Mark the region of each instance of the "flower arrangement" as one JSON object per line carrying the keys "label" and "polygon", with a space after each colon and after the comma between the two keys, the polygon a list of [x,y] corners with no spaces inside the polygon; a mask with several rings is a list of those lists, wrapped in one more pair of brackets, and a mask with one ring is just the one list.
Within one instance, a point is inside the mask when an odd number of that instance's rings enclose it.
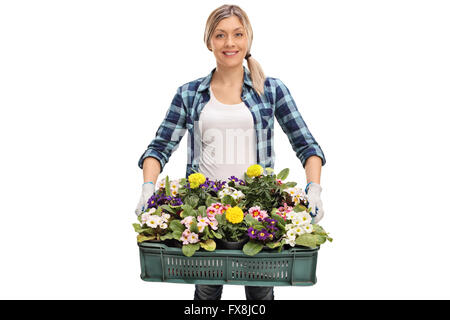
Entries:
{"label": "flower arrangement", "polygon": [[315,247],[332,240],[321,226],[314,224],[308,205],[308,199],[303,189],[299,188],[296,182],[285,182],[289,172],[287,168],[275,174],[272,168],[264,168],[256,164],[249,167],[243,175],[243,179],[233,176],[229,177],[228,181],[212,180],[200,173],[193,173],[186,179],[169,180],[167,176],[156,184],[155,194],[148,200],[147,207],[138,217],[139,224],[133,224],[135,230],[138,234],[138,242],[172,240],[182,245],[182,251],[187,256],[192,256],[198,250],[215,251],[217,241],[246,242],[242,250],[246,255],[254,255],[264,249],[277,250],[297,246]]}

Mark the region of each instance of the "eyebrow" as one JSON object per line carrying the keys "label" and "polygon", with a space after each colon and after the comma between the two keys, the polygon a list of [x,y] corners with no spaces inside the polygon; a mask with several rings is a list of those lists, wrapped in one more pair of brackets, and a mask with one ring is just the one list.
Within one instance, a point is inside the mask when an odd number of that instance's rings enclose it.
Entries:
{"label": "eyebrow", "polygon": [[[233,30],[235,31],[240,29],[244,29],[242,27],[238,27]],[[216,29],[216,31],[218,31],[227,32],[225,30],[221,29]]]}

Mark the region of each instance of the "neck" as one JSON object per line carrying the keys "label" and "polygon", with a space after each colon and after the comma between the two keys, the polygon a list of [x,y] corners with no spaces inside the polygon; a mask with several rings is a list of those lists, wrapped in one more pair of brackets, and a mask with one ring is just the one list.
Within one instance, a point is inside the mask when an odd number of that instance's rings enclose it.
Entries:
{"label": "neck", "polygon": [[242,86],[244,75],[244,69],[242,65],[234,67],[225,67],[218,65],[212,77],[211,81],[222,86],[234,86],[238,85]]}

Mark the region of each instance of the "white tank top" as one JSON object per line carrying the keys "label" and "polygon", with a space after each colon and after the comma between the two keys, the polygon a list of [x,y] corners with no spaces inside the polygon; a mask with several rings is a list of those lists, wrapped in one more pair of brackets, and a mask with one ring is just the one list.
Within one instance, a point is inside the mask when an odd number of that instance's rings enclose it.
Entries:
{"label": "white tank top", "polygon": [[256,164],[256,137],[252,114],[244,102],[232,105],[224,104],[218,101],[210,88],[210,99],[201,112],[199,120],[199,126],[201,134],[202,148],[202,152],[199,161],[199,172],[212,180],[220,179],[229,182],[228,178],[234,175],[240,179],[244,179],[244,173],[250,165]]}

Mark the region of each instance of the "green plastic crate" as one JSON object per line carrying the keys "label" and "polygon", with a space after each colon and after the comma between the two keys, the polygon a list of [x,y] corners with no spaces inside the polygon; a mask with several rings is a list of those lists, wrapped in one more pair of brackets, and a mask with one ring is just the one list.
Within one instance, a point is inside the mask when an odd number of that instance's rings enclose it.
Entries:
{"label": "green plastic crate", "polygon": [[296,247],[278,252],[263,251],[253,256],[247,256],[240,250],[216,250],[212,252],[198,251],[191,257],[184,256],[180,248],[169,247],[161,243],[153,243],[143,242],[138,244],[140,253],[141,279],[147,281],[200,284],[228,284],[254,286],[308,286],[316,283],[316,269],[318,252],[319,248],[312,249],[308,248]]}

